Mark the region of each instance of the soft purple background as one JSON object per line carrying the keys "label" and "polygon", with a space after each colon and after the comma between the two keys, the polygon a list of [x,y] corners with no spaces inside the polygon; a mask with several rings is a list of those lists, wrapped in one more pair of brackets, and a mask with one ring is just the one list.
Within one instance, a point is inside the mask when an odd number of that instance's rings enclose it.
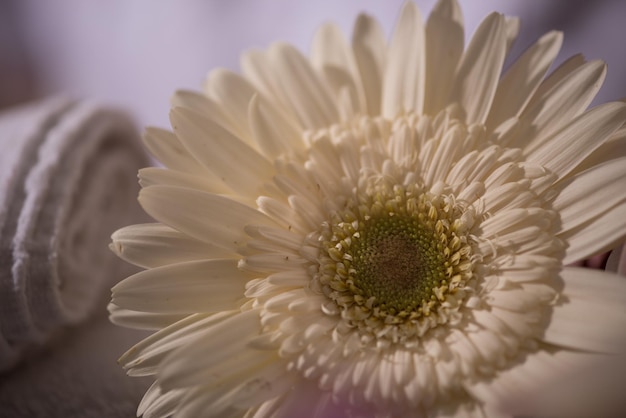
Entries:
{"label": "soft purple background", "polygon": [[[176,88],[198,89],[205,75],[210,69],[221,66],[237,70],[240,51],[254,47],[265,47],[275,40],[286,40],[307,51],[313,33],[320,24],[329,20],[336,21],[349,34],[356,15],[363,10],[377,17],[389,35],[404,0],[328,0],[306,1],[282,0],[165,0],[54,0],[4,0],[0,6],[0,105],[53,93],[65,92],[75,96],[93,98],[125,108],[135,116],[139,125],[168,126],[169,98]],[[466,33],[471,34],[485,15],[494,10],[521,17],[522,25],[520,36],[513,49],[514,57],[541,35],[551,29],[565,30],[564,46],[557,62],[581,51],[588,59],[602,58],[610,64],[607,81],[596,103],[626,97],[626,55],[623,50],[626,37],[626,2],[618,0],[591,1],[587,0],[508,0],[460,0],[465,15]],[[424,17],[428,14],[435,0],[417,0]]]}

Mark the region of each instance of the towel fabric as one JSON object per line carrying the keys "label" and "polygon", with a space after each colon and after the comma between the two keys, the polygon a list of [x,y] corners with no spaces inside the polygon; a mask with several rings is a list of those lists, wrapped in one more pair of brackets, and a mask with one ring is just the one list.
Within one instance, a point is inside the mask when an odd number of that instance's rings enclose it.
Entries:
{"label": "towel fabric", "polygon": [[0,114],[0,371],[7,370],[29,351],[34,351],[64,326],[82,321],[97,307],[103,309],[103,302],[108,295],[108,288],[127,273],[125,265],[117,260],[106,247],[115,228],[142,219],[135,199],[139,188],[133,180],[139,168],[148,164],[148,158],[139,143],[134,125],[121,113],[103,108],[93,103],[60,99],[51,99]]}
{"label": "towel fabric", "polygon": [[109,322],[103,304],[101,313],[78,326],[66,328],[60,331],[38,353],[32,353],[18,366],[0,375],[0,417],[5,418],[128,418],[135,417],[137,408],[143,395],[152,382],[152,377],[142,378],[128,377],[122,368],[116,364],[116,359],[133,344],[149,335],[149,333],[118,327]]}

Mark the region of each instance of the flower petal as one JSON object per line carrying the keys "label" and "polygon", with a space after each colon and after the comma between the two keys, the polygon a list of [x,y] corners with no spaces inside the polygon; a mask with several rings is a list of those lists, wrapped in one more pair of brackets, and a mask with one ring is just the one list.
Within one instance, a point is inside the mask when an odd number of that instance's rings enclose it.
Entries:
{"label": "flower petal", "polygon": [[[354,57],[353,51],[343,35],[339,27],[336,24],[328,23],[319,28],[313,39],[311,54],[311,61],[313,65],[320,73],[324,75],[337,96],[342,87],[347,87],[357,106],[358,113],[362,113],[366,110],[365,99],[359,74]],[[339,74],[342,75],[340,77],[334,76]]]}
{"label": "flower petal", "polygon": [[240,137],[244,135],[246,131],[241,127],[246,125],[236,121],[232,115],[227,113],[222,106],[210,98],[202,94],[191,91],[183,90],[177,90],[170,100],[171,108],[181,107],[194,111],[203,117],[208,118],[219,124]]}
{"label": "flower petal", "polygon": [[[258,93],[250,83],[243,77],[226,69],[216,69],[210,72],[204,86],[206,94],[222,106],[223,113],[227,114],[231,120],[236,122],[224,124],[224,127],[230,130],[247,144],[252,145],[252,138],[247,116],[249,103],[252,97]],[[206,117],[216,124],[223,124],[222,119],[213,114],[207,114]]]}
{"label": "flower petal", "polygon": [[612,272],[619,274],[626,277],[626,243],[624,243],[616,248],[612,250],[607,260],[606,265],[606,270]]}
{"label": "flower petal", "polygon": [[[573,60],[571,65],[566,65],[563,71],[555,71],[561,78],[557,81],[549,83],[552,87],[548,89],[540,87],[537,91],[520,116],[520,128],[516,133],[516,139],[510,146],[524,148],[526,155],[545,143],[545,139],[561,129],[573,119],[585,110],[599,89],[606,74],[606,65],[600,61],[593,61],[571,69],[579,62]],[[562,75],[566,70],[571,72]],[[551,77],[546,82],[553,81]]]}
{"label": "flower petal", "polygon": [[[187,189],[170,186],[151,186],[140,191],[139,201],[146,212],[159,221],[192,237],[207,243],[216,245],[227,250],[236,251],[249,239],[243,229],[248,225],[263,225],[272,226],[276,225],[268,217],[257,210],[223,196]],[[210,213],[211,220],[206,220]]]}
{"label": "flower petal", "polygon": [[559,237],[569,243],[563,262],[565,264],[572,263],[609,250],[623,242],[626,235],[626,222],[622,221],[626,218],[626,205],[622,204],[615,206],[598,216],[565,232],[560,233]]}
{"label": "flower petal", "polygon": [[603,143],[580,163],[568,176],[572,176],[595,166],[600,165],[610,160],[626,157],[626,126],[623,126],[613,133],[608,140]]}
{"label": "flower petal", "polygon": [[148,127],[143,137],[143,141],[146,147],[154,157],[169,169],[197,175],[204,175],[211,173],[197,161],[186,149],[174,133],[161,128]]}
{"label": "flower petal", "polygon": [[626,117],[626,103],[614,102],[598,106],[578,117],[561,130],[546,138],[530,151],[524,150],[527,156],[527,160],[542,165],[555,173],[561,178],[568,174],[623,124]]}
{"label": "flower petal", "polygon": [[159,418],[168,417],[174,414],[184,394],[184,390],[172,390],[164,393],[156,381],[146,392],[137,410],[137,416],[141,416],[144,418]]}
{"label": "flower petal", "polygon": [[[615,159],[591,168],[568,179],[559,185],[562,189],[552,203],[553,208],[560,213],[562,225],[561,230],[565,232],[587,222],[601,219],[600,215],[616,205],[623,204],[626,200],[624,193],[624,181],[626,177],[626,156],[619,159]],[[621,221],[614,218],[615,223]]]}
{"label": "flower petal", "polygon": [[577,350],[584,350],[608,353],[626,352],[624,344],[622,331],[626,328],[626,281],[620,276],[602,271],[588,269],[567,267],[562,270],[563,286],[562,294],[564,298],[558,305],[554,306],[549,324],[542,338],[545,342]]}
{"label": "flower petal", "polygon": [[[227,316],[219,321],[212,321],[202,326],[193,344],[182,345],[167,356],[157,376],[165,389],[197,385],[202,385],[204,377],[211,380],[228,377],[221,375],[212,376],[212,369],[230,358],[237,359],[240,355],[251,356],[264,354],[255,349],[248,347],[248,342],[258,335],[261,328],[258,311],[250,310]],[[270,354],[276,356],[275,352]]]}
{"label": "flower petal", "polygon": [[281,81],[280,85],[284,93],[298,117],[303,127],[310,129],[317,129],[329,126],[338,121],[338,113],[337,108],[330,94],[328,87],[317,75],[306,58],[296,49],[289,44],[273,44],[269,51],[270,61],[276,71],[275,76]]}
{"label": "flower petal", "polygon": [[355,24],[352,40],[352,46],[362,85],[363,93],[365,98],[367,114],[371,116],[378,116],[381,112],[382,83],[385,64],[385,60],[386,44],[384,35],[380,26],[375,19],[366,15],[359,15]]}
{"label": "flower petal", "polygon": [[184,318],[187,315],[175,314],[169,314],[146,312],[135,311],[122,308],[112,303],[110,303],[107,308],[110,314],[109,318],[112,323],[129,328],[135,329],[150,330],[156,331],[164,328]]}
{"label": "flower petal", "polygon": [[295,112],[281,86],[281,80],[275,77],[269,53],[255,49],[244,52],[241,56],[241,61],[240,65],[245,78],[249,80],[259,92],[263,93],[270,103],[279,109],[296,124],[301,127]]}
{"label": "flower petal", "polygon": [[413,110],[418,113],[422,113],[424,101],[425,71],[425,34],[421,15],[416,5],[412,2],[405,2],[403,7],[389,47],[388,61],[386,65],[383,82],[382,115],[389,118],[393,118],[401,112]]}
{"label": "flower petal", "polygon": [[[271,177],[273,169],[269,162],[254,149],[224,128],[209,119],[204,118],[192,111],[182,108],[174,108],[170,114],[173,128],[183,143],[203,165],[221,179],[231,189],[245,195],[250,195],[256,197],[263,181]],[[232,161],[238,161],[237,169],[233,169]]]}
{"label": "flower petal", "polygon": [[219,194],[228,194],[230,191],[221,180],[211,173],[206,173],[201,176],[168,169],[164,169],[156,167],[148,167],[139,170],[138,176],[140,185],[144,188],[154,185],[166,185],[189,188]]}
{"label": "flower petal", "polygon": [[[597,355],[595,356],[569,352],[570,361],[563,361],[561,352],[557,352],[549,361],[563,363],[553,374],[529,388],[522,388],[511,397],[500,400],[503,410],[509,411],[515,416],[537,416],[588,417],[596,416],[601,417],[613,417],[620,416],[624,408],[624,396],[623,392],[624,376],[626,372],[626,359],[624,355],[614,356]],[[548,370],[555,364],[547,364]]]}
{"label": "flower petal", "polygon": [[118,361],[126,369],[129,374],[139,376],[156,374],[157,369],[162,360],[171,352],[176,349],[191,343],[202,335],[205,329],[215,323],[219,323],[232,316],[237,314],[239,310],[228,312],[222,312],[215,314],[198,314],[190,315],[148,336],[138,343],[132,348],[122,355]]}
{"label": "flower petal", "polygon": [[209,260],[193,261],[150,269],[131,276],[113,287],[112,303],[120,307],[138,311],[173,314],[188,314],[202,312],[215,312],[237,308],[237,302],[243,298],[246,282],[251,279],[249,275],[237,268],[237,259],[215,259]]}
{"label": "flower petal", "polygon": [[471,123],[485,123],[496,91],[506,52],[507,42],[505,34],[505,24],[503,15],[492,13],[479,26],[469,44],[460,63],[448,102],[458,102],[466,112],[466,122]]}
{"label": "flower petal", "polygon": [[118,256],[135,265],[145,268],[151,268],[188,261],[212,258],[222,258],[233,253],[211,244],[200,241],[160,223],[140,224],[128,226],[113,233],[111,248]]}
{"label": "flower petal", "polygon": [[424,114],[435,114],[445,106],[454,77],[455,71],[462,55],[464,46],[464,25],[461,10],[456,0],[439,0],[432,10],[426,24],[426,65]]}
{"label": "flower petal", "polygon": [[505,22],[504,22],[506,41],[506,51],[508,55],[519,33],[520,27],[520,18],[513,16],[505,16]]}
{"label": "flower petal", "polygon": [[529,413],[532,417],[538,412],[532,409],[516,410],[500,410],[496,408],[502,408],[507,400],[516,399],[520,394],[535,388],[542,387],[555,376],[564,375],[570,370],[585,361],[590,360],[592,356],[575,352],[560,350],[555,352],[541,351],[526,354],[519,359],[515,366],[502,371],[494,378],[465,384],[464,388],[476,398],[489,405],[493,410],[491,416],[524,416]]}
{"label": "flower petal", "polygon": [[253,136],[260,149],[267,158],[274,158],[284,153],[293,152],[302,152],[304,149],[304,144],[299,126],[295,125],[290,118],[287,117],[268,103],[262,100],[258,96],[254,96],[250,102],[249,109],[249,118]]}
{"label": "flower petal", "polygon": [[563,37],[561,32],[553,31],[543,36],[518,59],[508,70],[499,82],[487,122],[489,132],[509,118],[520,114],[540,84],[544,76],[560,49]]}

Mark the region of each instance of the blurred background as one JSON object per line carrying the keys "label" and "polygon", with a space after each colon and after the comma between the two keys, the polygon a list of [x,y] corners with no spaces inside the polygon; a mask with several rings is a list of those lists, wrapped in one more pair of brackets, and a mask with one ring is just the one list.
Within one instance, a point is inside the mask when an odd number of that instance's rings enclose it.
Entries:
{"label": "blurred background", "polygon": [[[131,113],[139,126],[168,126],[169,97],[177,88],[198,89],[207,72],[217,66],[237,70],[240,51],[252,48],[264,48],[276,40],[286,40],[306,52],[316,27],[327,20],[336,21],[348,36],[357,14],[364,11],[377,17],[389,35],[404,0],[328,0],[306,1],[280,0],[103,0],[0,0],[0,108],[47,95],[63,93],[79,98],[91,98],[121,107]],[[626,37],[626,2],[622,0],[480,0],[460,0],[465,18],[467,39],[485,15],[494,10],[521,17],[521,31],[511,55],[516,57],[543,33],[555,28],[565,32],[564,45],[556,63],[580,51],[588,59],[604,59],[609,65],[607,80],[595,103],[626,97],[626,55],[623,50]],[[416,0],[424,16],[428,14],[435,0]]]}

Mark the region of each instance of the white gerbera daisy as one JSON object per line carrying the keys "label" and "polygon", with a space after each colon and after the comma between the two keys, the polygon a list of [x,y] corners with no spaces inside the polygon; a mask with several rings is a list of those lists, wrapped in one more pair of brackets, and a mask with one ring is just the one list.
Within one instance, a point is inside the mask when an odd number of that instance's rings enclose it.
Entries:
{"label": "white gerbera daisy", "polygon": [[243,76],[222,69],[210,73],[203,95],[181,91],[174,96],[171,117],[174,133],[149,128],[145,145],[167,167],[142,169],[140,203],[158,223],[130,226],[114,233],[112,248],[125,260],[148,269],[125,280],[113,288],[112,321],[123,325],[157,331],[123,355],[121,362],[131,375],[154,375],[156,380],[137,410],[146,417],[378,417],[492,415],[499,401],[523,386],[540,385],[544,378],[594,356],[623,349],[613,334],[626,328],[626,282],[608,273],[563,266],[613,246],[626,236],[626,127],[626,103],[610,103],[585,111],[605,76],[605,64],[573,57],[543,79],[561,45],[561,33],[551,31],[536,42],[501,76],[503,62],[517,31],[517,21],[495,13],[486,17],[464,51],[462,18],[455,0],[440,0],[424,25],[415,4],[406,2],[389,45],[376,22],[365,14],[358,18],[350,45],[334,25],[323,26],[315,38],[310,60],[286,43],[243,55]]}

